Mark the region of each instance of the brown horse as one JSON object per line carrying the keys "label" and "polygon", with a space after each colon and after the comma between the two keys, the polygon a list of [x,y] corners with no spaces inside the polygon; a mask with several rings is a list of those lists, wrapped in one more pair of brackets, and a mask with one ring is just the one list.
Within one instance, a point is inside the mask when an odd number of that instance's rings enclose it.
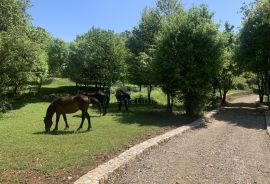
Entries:
{"label": "brown horse", "polygon": [[89,97],[81,95],[77,95],[79,96],[67,96],[59,98],[52,102],[49,106],[46,113],[46,117],[44,118],[45,130],[47,132],[49,132],[51,127],[53,123],[52,118],[55,112],[56,114],[56,123],[55,127],[53,131],[59,130],[58,129],[58,124],[61,114],[63,117],[65,122],[66,128],[66,129],[70,127],[69,126],[67,122],[66,114],[74,113],[81,109],[82,113],[82,120],[80,125],[78,129],[76,130],[80,130],[83,126],[83,124],[86,117],[88,121],[88,132],[92,126],[91,127],[91,122],[89,113],[87,111],[90,103],[95,103],[96,99]]}

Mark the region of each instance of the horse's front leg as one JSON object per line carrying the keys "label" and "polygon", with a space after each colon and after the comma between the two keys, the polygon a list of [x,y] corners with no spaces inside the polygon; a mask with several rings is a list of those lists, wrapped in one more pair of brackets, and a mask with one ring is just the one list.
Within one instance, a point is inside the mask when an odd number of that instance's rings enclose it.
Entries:
{"label": "horse's front leg", "polygon": [[105,116],[106,112],[106,104],[105,100],[103,100],[102,105],[103,112],[103,116]]}
{"label": "horse's front leg", "polygon": [[53,131],[57,131],[58,129],[58,123],[60,118],[60,114],[58,113],[56,113],[56,123],[55,127]]}
{"label": "horse's front leg", "polygon": [[99,113],[100,111],[100,117],[102,113],[101,110],[101,103],[98,103]]}
{"label": "horse's front leg", "polygon": [[62,113],[64,114],[62,114],[64,119],[65,125],[66,125],[65,130],[69,128],[68,122],[67,121],[66,114]]}
{"label": "horse's front leg", "polygon": [[82,120],[80,125],[78,129],[77,130],[78,132],[81,128],[82,129],[85,118],[86,114],[85,116],[85,113],[82,113]]}

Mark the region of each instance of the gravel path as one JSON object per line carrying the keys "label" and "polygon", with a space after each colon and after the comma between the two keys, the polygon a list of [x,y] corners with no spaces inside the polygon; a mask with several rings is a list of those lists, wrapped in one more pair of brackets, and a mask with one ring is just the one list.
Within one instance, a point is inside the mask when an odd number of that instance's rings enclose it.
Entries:
{"label": "gravel path", "polygon": [[152,150],[138,159],[137,163],[132,163],[119,175],[112,179],[107,183],[124,184],[175,184],[196,183],[215,184],[219,183],[223,184],[240,183],[270,183],[270,139],[265,130],[265,123],[263,111],[254,104],[257,96],[251,95],[233,101],[231,105],[221,110],[214,118],[214,120],[205,127],[193,130],[173,139],[166,143]]}

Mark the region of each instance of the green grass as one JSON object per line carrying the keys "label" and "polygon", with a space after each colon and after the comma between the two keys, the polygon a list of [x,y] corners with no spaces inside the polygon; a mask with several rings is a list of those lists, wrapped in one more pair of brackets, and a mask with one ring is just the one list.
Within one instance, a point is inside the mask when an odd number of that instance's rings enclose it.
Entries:
{"label": "green grass", "polygon": [[[43,116],[49,103],[37,103],[35,104],[28,104],[24,107],[6,114],[0,121],[0,126],[1,132],[0,139],[5,141],[0,142],[0,170],[9,169],[19,170],[28,168],[46,171],[59,168],[68,167],[75,165],[80,165],[86,162],[92,162],[89,159],[91,155],[97,154],[108,150],[118,146],[122,143],[128,141],[146,131],[155,129],[161,126],[166,126],[164,119],[167,116],[161,117],[151,116],[155,115],[142,112],[126,113],[110,113],[106,116],[102,117],[91,117],[93,129],[89,132],[84,132],[74,133],[80,122],[80,113],[68,115],[68,119],[70,126],[69,131],[59,131],[59,135],[53,135],[43,134],[44,126],[42,120]],[[64,130],[64,123],[61,119],[59,130]],[[97,116],[98,114],[90,110],[92,115]],[[87,127],[85,123],[84,130]]]}
{"label": "green grass", "polygon": [[50,83],[43,86],[44,89],[44,87],[51,88],[57,88],[63,86],[75,86],[75,83],[70,80],[71,79],[65,78],[52,78],[50,81]]}
{"label": "green grass", "polygon": [[236,94],[239,93],[248,92],[251,90],[236,90],[232,89],[234,90],[229,90],[227,94],[228,95]]}
{"label": "green grass", "polygon": [[[85,122],[83,131],[78,132],[74,132],[78,127],[81,121],[80,112],[74,114],[66,115],[70,126],[69,130],[64,131],[64,122],[61,116],[58,134],[43,134],[44,128],[43,118],[49,103],[37,97],[32,98],[23,98],[16,101],[15,109],[3,115],[0,119],[0,183],[7,181],[11,181],[4,177],[3,173],[7,171],[18,172],[28,170],[35,170],[41,172],[50,173],[53,171],[65,168],[69,169],[86,166],[90,166],[95,164],[94,156],[116,149],[141,136],[168,126],[177,126],[184,122],[190,122],[190,119],[177,115],[172,115],[165,112],[163,107],[159,105],[130,105],[130,112],[117,112],[117,108],[116,104],[112,104],[109,109],[109,113],[105,116],[100,117],[98,111],[90,107],[89,111],[92,117],[91,119],[93,129],[89,132],[85,131],[87,127],[87,122]],[[73,89],[73,83],[67,80],[55,79],[50,85],[44,86],[43,91],[47,93],[53,91],[58,92],[59,89],[66,90]],[[159,100],[163,101],[160,91],[154,91],[153,95],[161,96]]]}

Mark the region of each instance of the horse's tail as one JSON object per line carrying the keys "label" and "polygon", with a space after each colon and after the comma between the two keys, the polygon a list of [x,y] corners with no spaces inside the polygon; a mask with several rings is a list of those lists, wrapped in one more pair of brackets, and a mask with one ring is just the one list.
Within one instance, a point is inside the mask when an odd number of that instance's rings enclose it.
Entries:
{"label": "horse's tail", "polygon": [[101,116],[102,111],[101,113],[101,105],[100,101],[96,98],[92,97],[88,97],[88,100],[90,104],[97,105],[99,110]]}

